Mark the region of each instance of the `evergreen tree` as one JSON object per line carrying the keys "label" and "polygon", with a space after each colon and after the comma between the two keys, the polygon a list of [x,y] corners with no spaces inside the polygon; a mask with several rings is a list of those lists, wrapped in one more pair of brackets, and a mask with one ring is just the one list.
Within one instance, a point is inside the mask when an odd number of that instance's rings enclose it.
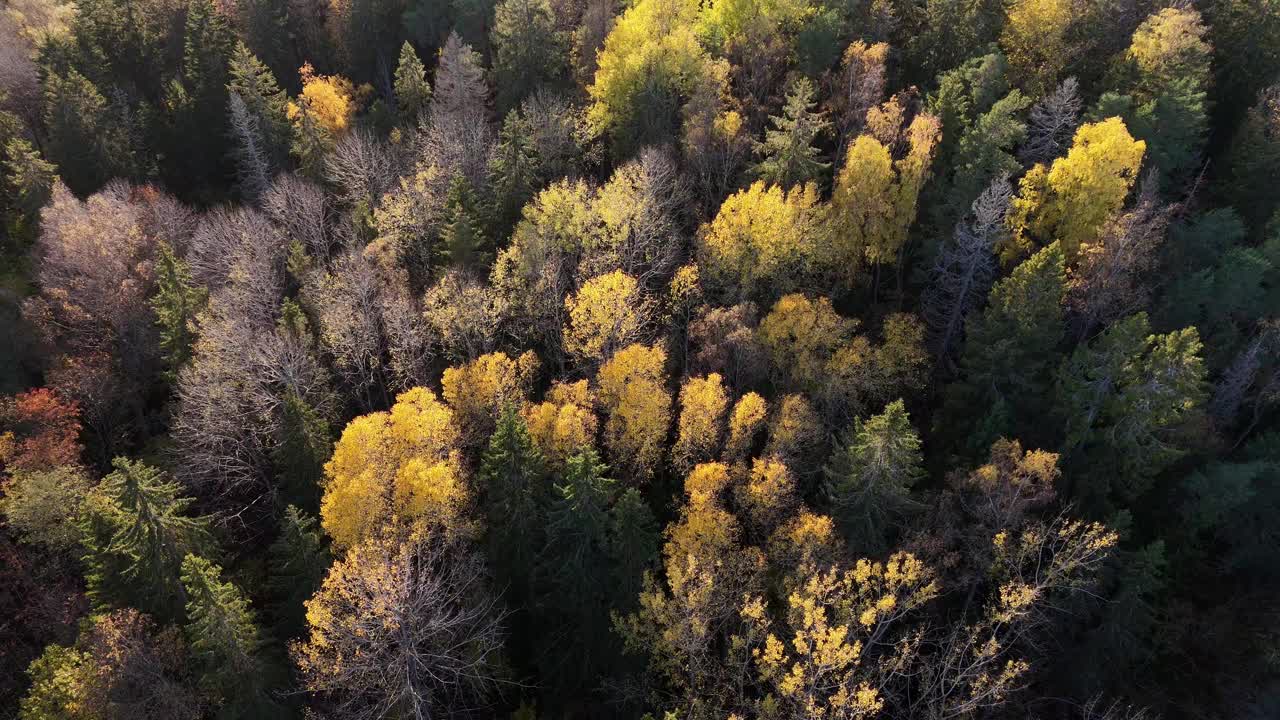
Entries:
{"label": "evergreen tree", "polygon": [[901,399],[887,405],[883,412],[866,420],[857,419],[843,444],[837,449],[825,470],[826,492],[833,507],[833,516],[839,525],[855,556],[878,556],[888,548],[892,532],[916,506],[910,495],[912,486],[924,476],[920,439],[911,424]]}
{"label": "evergreen tree", "polygon": [[445,211],[445,224],[441,232],[440,243],[442,264],[463,268],[487,266],[488,240],[483,232],[482,215],[479,204],[470,184],[465,177],[458,175],[451,182],[448,192]]}
{"label": "evergreen tree", "polygon": [[201,669],[203,685],[226,704],[243,707],[252,705],[255,699],[261,699],[261,668],[256,654],[262,642],[248,601],[235,586],[220,579],[221,568],[206,559],[189,553],[181,564],[181,577],[187,598],[187,620],[185,630],[193,655]]}
{"label": "evergreen tree", "polygon": [[296,129],[291,147],[293,155],[298,159],[300,171],[312,180],[323,181],[325,174],[325,162],[327,155],[333,150],[335,140],[332,134],[309,107],[307,103],[299,103]]}
{"label": "evergreen tree", "polygon": [[293,131],[287,115],[288,98],[277,82],[270,69],[257,59],[243,43],[237,43],[231,53],[228,71],[229,79],[227,89],[241,99],[249,115],[256,119],[256,124],[263,141],[262,150],[268,159],[271,170],[281,168],[288,159]]}
{"label": "evergreen tree", "polygon": [[542,545],[545,505],[548,501],[547,471],[543,456],[530,435],[524,421],[512,406],[503,410],[481,460],[479,483],[485,498],[488,523],[489,560],[493,564],[499,587],[507,588],[509,604],[518,608],[531,599],[531,571],[537,548]]}
{"label": "evergreen tree", "polygon": [[279,442],[273,450],[273,464],[282,481],[283,488],[289,500],[312,512],[317,511],[319,506],[319,491],[324,479],[324,466],[332,452],[333,444],[328,421],[310,404],[295,392],[289,391],[282,402]]}
{"label": "evergreen tree", "polygon": [[617,500],[610,511],[609,548],[612,570],[610,607],[621,612],[633,609],[643,588],[644,573],[654,567],[658,559],[662,535],[659,523],[638,489],[629,487]]}
{"label": "evergreen tree", "polygon": [[321,585],[331,563],[331,559],[316,519],[293,505],[288,505],[281,519],[279,535],[269,548],[270,574],[267,586],[275,600],[275,611],[281,619],[281,625],[287,637],[297,637],[306,630],[306,609],[304,604]]}
{"label": "evergreen tree", "polygon": [[53,183],[57,178],[57,166],[44,160],[40,153],[26,139],[15,137],[4,146],[4,174],[6,182],[12,192],[18,209],[26,216],[34,221],[50,197]]}
{"label": "evergreen tree", "polygon": [[176,619],[182,612],[183,592],[179,577],[181,563],[187,554],[207,552],[213,548],[207,518],[187,516],[186,512],[193,500],[179,496],[179,485],[165,480],[158,469],[126,458],[116,458],[113,462],[114,472],[105,477],[87,500],[83,517],[86,575],[89,595],[99,607],[132,606],[163,619]]}
{"label": "evergreen tree", "polygon": [[589,449],[568,459],[563,475],[563,483],[555,486],[556,495],[548,511],[546,538],[538,563],[542,596],[539,603],[540,614],[545,618],[547,638],[544,644],[543,677],[553,683],[559,694],[572,693],[590,685],[604,662],[610,636],[609,603],[609,501],[614,481],[605,477],[607,469],[595,451]]}
{"label": "evergreen tree", "polygon": [[498,238],[507,237],[520,218],[523,207],[531,200],[538,187],[538,177],[540,166],[537,150],[532,137],[533,127],[518,110],[511,110],[506,116],[499,134],[498,146],[489,163],[489,173],[491,178],[493,217],[491,224],[491,235]]}
{"label": "evergreen tree", "polygon": [[416,128],[430,101],[432,92],[423,64],[408,41],[405,41],[401,49],[398,64],[394,78],[394,92],[402,125],[408,128]]}
{"label": "evergreen tree", "polygon": [[[986,427],[988,431],[969,435],[966,445],[970,453],[979,453],[998,437],[1010,435],[1015,429],[1037,428],[1043,433],[1043,423],[1037,423],[1047,409],[1044,402],[1052,383],[1052,370],[1057,364],[1057,346],[1065,331],[1063,309],[1065,273],[1065,259],[1059,244],[1055,242],[1018,265],[1009,277],[995,284],[989,295],[987,309],[966,322],[966,339],[961,361],[963,380],[950,386],[943,416],[959,427]],[[998,409],[1008,420],[993,425]]]}
{"label": "evergreen tree", "polygon": [[58,166],[61,177],[74,192],[84,196],[95,191],[111,178],[120,174],[131,165],[130,159],[112,151],[130,148],[130,143],[119,136],[119,128],[107,125],[107,102],[94,84],[73,69],[63,75],[51,73],[45,81],[45,124],[48,130],[48,157]]}
{"label": "evergreen tree", "polygon": [[815,110],[816,102],[813,85],[806,77],[795,81],[787,94],[782,116],[770,116],[775,129],[767,131],[765,140],[757,149],[765,158],[756,168],[757,173],[764,181],[780,185],[785,188],[811,181],[820,180],[830,164],[821,161],[818,149],[813,146],[814,140],[830,126],[821,113]]}
{"label": "evergreen tree", "polygon": [[562,75],[567,54],[561,34],[556,30],[554,13],[548,0],[502,0],[495,8],[492,42],[494,51],[493,72],[497,94],[496,99],[499,113],[505,113],[515,108],[525,96]]}
{"label": "evergreen tree", "polygon": [[179,372],[191,358],[196,335],[196,316],[204,307],[208,299],[208,290],[195,283],[186,264],[167,243],[160,243],[156,268],[156,294],[150,299],[160,330],[160,349],[167,367],[165,374],[170,383],[176,381]]}

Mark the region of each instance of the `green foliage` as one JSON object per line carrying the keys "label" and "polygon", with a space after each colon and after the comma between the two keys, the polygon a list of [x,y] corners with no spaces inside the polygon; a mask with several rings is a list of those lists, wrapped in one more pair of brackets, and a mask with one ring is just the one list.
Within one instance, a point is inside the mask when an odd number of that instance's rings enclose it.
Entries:
{"label": "green foliage", "polygon": [[529,434],[526,424],[513,407],[507,407],[503,411],[481,459],[478,482],[484,493],[487,518],[489,557],[500,585],[507,588],[508,598],[513,606],[520,606],[531,600],[533,560],[542,542],[545,507],[551,490],[544,458]]}
{"label": "green foliage", "polygon": [[255,117],[264,141],[266,154],[274,167],[281,168],[287,160],[293,136],[293,130],[287,115],[288,98],[285,92],[280,88],[274,75],[243,43],[237,43],[230,55],[227,89],[239,95],[250,114]]}
{"label": "green foliage", "polygon": [[306,629],[305,604],[320,586],[331,563],[331,559],[316,518],[293,505],[288,505],[281,519],[278,536],[268,550],[270,565],[268,588],[275,600],[276,613],[280,620],[280,626],[287,637],[298,637]]}
{"label": "green foliage", "polygon": [[637,602],[643,583],[644,574],[654,566],[658,560],[661,541],[661,526],[638,489],[629,487],[621,495],[610,510],[609,551],[613,573],[610,585],[612,592],[611,608],[621,611],[632,609]]}
{"label": "green foliage", "polygon": [[480,202],[466,178],[459,175],[454,177],[449,187],[445,209],[445,221],[441,231],[439,244],[442,264],[462,268],[485,267],[492,247],[484,231],[484,216]]}
{"label": "green foliage", "polygon": [[281,407],[280,439],[273,451],[272,462],[282,481],[282,487],[289,500],[313,512],[318,509],[320,490],[323,480],[323,469],[332,452],[333,444],[329,423],[320,412],[295,392],[286,392]]}
{"label": "green foliage", "polygon": [[188,516],[187,512],[193,500],[179,496],[180,487],[175,483],[165,480],[160,470],[144,463],[117,457],[113,462],[114,471],[103,479],[86,500],[82,513],[88,594],[98,607],[136,607],[160,618],[175,619],[181,616],[184,598],[179,576],[181,563],[188,554],[206,554],[213,549],[208,518]]}
{"label": "green foliage", "polygon": [[532,135],[534,127],[518,110],[511,110],[505,117],[499,135],[498,144],[489,164],[491,183],[493,217],[490,225],[492,237],[509,237],[512,229],[520,218],[522,209],[533,197],[539,186],[539,173],[541,165]]}
{"label": "green foliage", "polygon": [[492,33],[494,56],[492,73],[498,90],[496,98],[499,113],[506,113],[517,106],[525,96],[542,86],[553,82],[562,75],[567,54],[561,33],[557,31],[551,6],[548,0],[504,0],[496,5]]}
{"label": "green foliage", "polygon": [[427,79],[424,66],[410,43],[406,41],[401,47],[399,59],[394,78],[394,91],[401,124],[409,128],[414,128],[427,108],[431,98],[431,87]]}
{"label": "green foliage", "polygon": [[12,192],[19,210],[33,221],[38,218],[39,211],[50,199],[53,182],[57,179],[57,167],[52,163],[45,161],[39,151],[23,138],[12,138],[4,147],[4,179]]}
{"label": "green foliage", "polygon": [[196,337],[196,317],[204,308],[208,299],[208,290],[195,283],[185,262],[179,258],[167,243],[161,243],[156,266],[156,292],[150,302],[160,330],[160,350],[167,367],[166,376],[170,382],[175,382],[182,368],[190,361]]}
{"label": "green foliage", "polygon": [[836,450],[824,471],[826,476],[825,491],[832,505],[832,513],[852,551],[859,556],[878,556],[888,548],[894,530],[899,528],[917,506],[911,495],[911,489],[924,475],[921,442],[910,421],[902,400],[897,400],[885,407],[883,412],[866,420],[858,418],[842,444]]}
{"label": "green foliage", "polygon": [[816,100],[812,83],[804,77],[794,82],[787,94],[782,115],[769,118],[775,129],[767,130],[764,141],[757,150],[765,158],[754,170],[766,182],[788,188],[811,181],[820,181],[830,164],[821,161],[819,150],[813,146],[813,141],[830,127],[823,118],[823,114],[816,111]]}
{"label": "green foliage", "polygon": [[94,83],[73,69],[63,75],[51,74],[45,82],[44,121],[48,130],[48,157],[58,167],[61,178],[74,191],[82,195],[95,191],[110,178],[116,176],[131,176],[135,170],[134,147],[127,127],[118,122],[119,114],[108,109],[108,103]]}
{"label": "green foliage", "polygon": [[0,511],[8,524],[24,542],[41,544],[55,555],[72,552],[81,543],[82,533],[75,514],[93,485],[83,469],[69,466],[55,468],[14,470],[8,480],[3,483],[4,496],[0,498]]}
{"label": "green foliage", "polygon": [[258,629],[248,601],[235,586],[220,579],[221,568],[201,557],[189,554],[183,559],[181,577],[187,598],[187,620],[185,628],[192,654],[201,669],[202,684],[223,701],[229,701],[236,705],[251,705],[260,693],[260,667],[256,655],[261,645]]}

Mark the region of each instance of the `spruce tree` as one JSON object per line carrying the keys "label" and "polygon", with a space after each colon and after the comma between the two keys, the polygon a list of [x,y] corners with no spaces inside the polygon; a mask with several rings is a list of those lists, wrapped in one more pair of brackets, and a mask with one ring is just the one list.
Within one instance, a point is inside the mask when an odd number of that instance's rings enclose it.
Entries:
{"label": "spruce tree", "polygon": [[819,180],[831,165],[821,161],[818,149],[813,146],[814,140],[830,126],[821,113],[815,110],[816,102],[812,83],[807,78],[799,78],[792,86],[787,95],[782,116],[770,116],[775,129],[767,131],[765,140],[757,149],[765,158],[756,168],[757,174],[766,181],[786,188],[806,182]]}
{"label": "spruce tree", "polygon": [[33,221],[38,219],[39,212],[49,200],[53,183],[57,178],[57,168],[53,163],[47,162],[35,148],[25,139],[14,137],[4,147],[4,179],[16,202],[17,207],[25,216]]}
{"label": "spruce tree", "polygon": [[532,587],[531,573],[536,553],[542,542],[545,508],[549,498],[546,463],[540,451],[533,441],[523,420],[512,406],[503,410],[481,460],[479,482],[484,501],[488,523],[489,560],[493,564],[499,587],[506,587],[511,606],[521,606],[529,600]]}
{"label": "spruce tree", "polygon": [[612,572],[610,586],[612,593],[610,607],[620,611],[634,609],[643,586],[644,573],[653,567],[658,560],[662,537],[660,524],[638,489],[629,487],[618,499],[610,510],[609,549]]}
{"label": "spruce tree", "polygon": [[506,112],[515,108],[526,95],[562,75],[567,54],[561,35],[556,28],[556,19],[548,0],[504,0],[495,7],[492,35],[494,53],[493,72],[497,94],[496,99],[499,112]]}
{"label": "spruce tree", "polygon": [[457,175],[449,187],[445,210],[446,222],[440,236],[440,251],[442,264],[460,268],[483,267],[487,265],[488,241],[483,231],[482,218],[478,202],[469,182],[463,176]]}
{"label": "spruce tree", "polygon": [[877,556],[888,548],[892,532],[917,505],[911,498],[911,489],[924,475],[920,439],[911,424],[902,400],[897,400],[886,406],[883,412],[866,420],[856,419],[851,430],[825,469],[827,495],[832,506],[832,513],[855,556]]}
{"label": "spruce tree", "polygon": [[237,43],[230,56],[228,90],[239,96],[249,114],[256,118],[257,127],[263,140],[263,151],[270,162],[270,168],[279,169],[288,159],[293,130],[287,116],[288,99],[284,91],[279,87],[273,73],[242,43]]}
{"label": "spruce tree", "polygon": [[402,126],[409,129],[416,128],[421,117],[426,111],[431,98],[432,91],[423,65],[410,43],[406,40],[402,46],[394,79],[394,91]]}
{"label": "spruce tree", "polygon": [[213,547],[206,517],[189,517],[186,513],[193,500],[179,496],[179,485],[163,478],[159,469],[124,458],[113,460],[114,472],[105,477],[88,499],[82,519],[84,534],[86,577],[90,598],[100,607],[135,607],[161,619],[179,618],[182,610],[183,591],[179,578],[180,566],[187,553],[207,554]]}
{"label": "spruce tree", "polygon": [[185,262],[179,258],[168,244],[161,242],[156,267],[157,292],[150,300],[160,331],[160,349],[166,365],[165,376],[171,382],[176,381],[179,372],[191,358],[195,337],[195,319],[208,300],[208,291],[195,283]]}
{"label": "spruce tree", "polygon": [[269,548],[270,572],[268,587],[275,601],[275,612],[280,618],[280,624],[288,637],[298,637],[306,628],[305,603],[321,585],[331,563],[331,559],[315,517],[290,504],[281,519],[279,535]]}
{"label": "spruce tree", "polygon": [[490,226],[491,237],[507,237],[520,218],[523,207],[531,199],[538,188],[538,177],[540,166],[537,149],[533,142],[531,125],[516,109],[506,115],[499,136],[497,148],[489,163],[493,211]]}
{"label": "spruce tree", "polygon": [[324,479],[323,469],[332,452],[333,444],[328,421],[309,403],[295,392],[289,391],[281,406],[281,420],[279,442],[273,450],[273,464],[282,481],[282,487],[290,502],[295,503],[312,512],[319,511],[319,490]]}
{"label": "spruce tree", "polygon": [[202,674],[202,684],[224,703],[244,707],[261,697],[261,668],[256,654],[262,643],[247,599],[232,583],[220,581],[221,568],[200,556],[188,553],[181,565],[181,579],[187,595],[185,631],[192,651]]}
{"label": "spruce tree", "polygon": [[75,70],[70,70],[64,75],[50,73],[45,82],[45,108],[44,119],[48,134],[48,158],[58,166],[61,177],[70,189],[81,195],[86,195],[96,190],[118,171],[117,159],[110,157],[102,123],[107,113],[106,100],[95,85]]}

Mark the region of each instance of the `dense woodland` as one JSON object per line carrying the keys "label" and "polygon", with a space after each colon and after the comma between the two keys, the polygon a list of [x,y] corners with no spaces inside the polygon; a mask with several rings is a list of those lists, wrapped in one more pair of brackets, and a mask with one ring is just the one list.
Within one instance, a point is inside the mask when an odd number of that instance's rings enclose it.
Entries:
{"label": "dense woodland", "polygon": [[1280,0],[4,0],[0,28],[0,717],[33,720],[644,718],[655,720],[1280,718]]}

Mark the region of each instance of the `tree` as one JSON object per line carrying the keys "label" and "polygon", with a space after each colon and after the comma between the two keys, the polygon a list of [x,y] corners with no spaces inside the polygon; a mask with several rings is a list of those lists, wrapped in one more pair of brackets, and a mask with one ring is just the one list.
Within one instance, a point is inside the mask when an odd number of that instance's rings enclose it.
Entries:
{"label": "tree", "polygon": [[213,692],[222,702],[243,708],[251,707],[254,702],[265,700],[260,695],[261,667],[256,655],[262,643],[249,602],[235,586],[220,579],[221,567],[199,556],[188,554],[182,562],[182,581],[187,597],[187,621],[185,628],[192,654],[202,673],[202,684]]}
{"label": "tree", "polygon": [[48,130],[48,157],[59,169],[59,175],[75,192],[85,195],[97,191],[107,180],[117,176],[131,176],[135,164],[132,145],[123,128],[112,122],[107,100],[92,82],[73,69],[63,74],[51,74],[45,83],[44,120]]}
{"label": "tree", "polygon": [[325,469],[326,480],[321,505],[321,523],[338,548],[345,549],[381,532],[393,516],[403,523],[421,518],[439,527],[442,532],[459,532],[465,524],[461,514],[470,497],[458,448],[460,436],[451,410],[426,388],[415,388],[399,395],[389,412],[375,412],[355,418],[345,428]]}
{"label": "tree", "polygon": [[1007,220],[1014,235],[1011,245],[1001,254],[1008,262],[1030,247],[1029,234],[1046,241],[1058,240],[1067,258],[1075,260],[1081,243],[1092,241],[1106,222],[1121,208],[1135,181],[1146,150],[1146,143],[1131,136],[1121,118],[1113,117],[1097,123],[1086,123],[1077,130],[1067,157],[1056,159],[1048,170],[1043,164],[1033,167],[1021,180],[1018,197],[1014,200]]}
{"label": "tree", "polygon": [[1012,196],[1012,188],[1006,176],[1000,176],[972,203],[970,217],[956,224],[951,242],[943,244],[935,260],[930,283],[922,299],[923,314],[929,329],[930,343],[944,364],[952,365],[956,351],[963,339],[964,323],[970,312],[976,309],[989,290],[996,273],[996,247],[1004,232],[1005,218]]}
{"label": "tree", "polygon": [[514,359],[500,352],[484,355],[467,364],[446,369],[441,378],[442,395],[454,413],[464,446],[473,447],[481,445],[492,431],[499,418],[510,407],[518,407],[527,397],[539,363],[535,353],[528,351]]}
{"label": "tree", "polygon": [[319,410],[296,392],[289,391],[285,394],[281,407],[280,438],[272,453],[272,463],[281,480],[282,489],[287,498],[313,512],[319,508],[319,491],[323,483],[325,465],[334,449],[329,422]]}
{"label": "tree", "polygon": [[595,403],[586,379],[573,382],[554,381],[542,403],[525,405],[521,412],[532,438],[549,464],[556,469],[563,467],[568,458],[594,447],[598,421],[592,409]]}
{"label": "tree", "polygon": [[535,555],[544,542],[543,535],[547,531],[545,513],[552,494],[545,459],[524,421],[511,405],[506,405],[481,459],[477,480],[487,514],[488,558],[494,569],[495,581],[503,588],[508,606],[514,608],[525,607],[533,601],[533,571]]}
{"label": "tree", "polygon": [[440,168],[444,178],[450,180],[460,173],[473,189],[485,187],[487,167],[493,136],[487,120],[489,98],[482,57],[455,33],[451,33],[440,50],[425,136],[422,140],[422,159]]}
{"label": "tree", "polygon": [[289,122],[288,109],[289,101],[284,91],[280,88],[274,75],[243,43],[237,43],[231,54],[229,66],[227,87],[229,94],[238,97],[245,109],[245,122],[236,125],[233,107],[233,129],[238,135],[243,152],[247,136],[241,133],[241,128],[255,127],[261,139],[261,152],[265,156],[268,178],[272,169],[281,169],[288,158],[293,131]]}
{"label": "tree", "polygon": [[820,181],[829,164],[821,162],[818,149],[813,146],[813,141],[831,125],[816,111],[813,84],[804,77],[794,82],[787,94],[782,116],[770,116],[775,129],[766,131],[765,140],[757,150],[765,158],[754,170],[765,182],[778,185],[786,189],[812,181]]}
{"label": "tree", "polygon": [[23,470],[47,470],[53,467],[78,466],[83,448],[79,441],[81,430],[78,404],[60,396],[56,391],[44,388],[38,388],[0,399],[0,462],[8,472]]}
{"label": "tree", "polygon": [[768,409],[767,403],[762,396],[754,392],[748,392],[738,399],[729,414],[728,432],[723,455],[725,461],[733,463],[746,461],[756,443],[757,436],[764,427]]}
{"label": "tree", "polygon": [[725,416],[729,400],[720,375],[713,373],[707,376],[691,378],[685,382],[679,394],[681,409],[677,425],[678,436],[671,450],[673,464],[682,471],[691,470],[695,464],[712,461],[717,454],[725,432]]}
{"label": "tree", "polygon": [[981,314],[966,321],[966,341],[960,364],[964,380],[950,387],[946,413],[979,413],[984,417],[977,425],[982,429],[970,443],[970,448],[979,448],[1016,427],[1030,427],[1026,423],[1044,412],[1043,399],[1050,388],[1052,368],[1056,365],[1057,347],[1064,333],[1063,308],[1065,277],[1065,258],[1060,246],[1055,242],[1017,266],[1009,277],[996,283],[989,294],[987,307]]}
{"label": "tree", "polygon": [[612,575],[609,584],[611,592],[610,608],[622,610],[633,608],[643,587],[643,579],[646,572],[650,570],[659,556],[661,533],[659,523],[637,488],[626,488],[610,508],[609,547]]}
{"label": "tree", "polygon": [[397,107],[402,125],[411,128],[421,122],[431,99],[432,89],[426,78],[425,68],[411,44],[406,40],[401,48],[398,64],[395,72],[394,89]]}
{"label": "tree", "polygon": [[124,458],[113,460],[114,469],[87,497],[83,512],[86,577],[89,595],[101,607],[134,606],[166,619],[178,618],[182,612],[183,590],[179,577],[183,558],[192,553],[205,554],[212,548],[208,518],[187,515],[193,499],[179,497],[180,486],[165,479],[159,469]]}
{"label": "tree", "polygon": [[485,236],[483,220],[478,201],[471,186],[463,175],[455,175],[449,186],[446,198],[439,243],[441,264],[464,269],[487,266],[492,246],[492,240]]}
{"label": "tree", "polygon": [[[1091,343],[1079,345],[1059,372],[1058,406],[1067,428],[1066,446],[1074,459],[1085,460],[1092,471],[1081,477],[1080,493],[1086,501],[1105,508],[1108,501],[1132,502],[1151,486],[1151,478],[1184,453],[1176,433],[1189,428],[1201,411],[1207,396],[1199,335],[1194,327],[1159,335],[1151,334],[1146,313],[1139,313],[1113,324]],[[1109,472],[1098,472],[1097,468],[1111,468]]]}
{"label": "tree", "polygon": [[829,103],[838,138],[836,157],[845,157],[849,140],[857,135],[865,123],[867,111],[882,102],[885,91],[886,75],[886,63],[889,52],[889,44],[881,42],[870,44],[856,39],[848,45],[843,54],[838,73],[831,75]]}
{"label": "tree", "polygon": [[1082,49],[1071,34],[1075,14],[1070,0],[1018,0],[1009,7],[1007,20],[1000,38],[1000,44],[1008,57],[1014,77],[1031,96],[1044,95],[1058,81],[1063,71],[1077,56]]}
{"label": "tree", "polygon": [[1027,164],[1046,163],[1063,154],[1069,147],[1068,142],[1075,132],[1081,107],[1081,100],[1078,93],[1078,81],[1073,77],[1068,77],[1032,106],[1028,117],[1026,138],[1018,150],[1020,159]]}
{"label": "tree", "polygon": [[605,443],[616,467],[623,468],[633,475],[632,483],[642,483],[652,476],[661,461],[670,420],[671,398],[665,387],[666,352],[659,347],[635,344],[616,352],[599,370],[596,377],[597,399],[608,416],[604,430]]}
{"label": "tree", "polygon": [[568,321],[563,334],[565,350],[585,365],[597,364],[608,360],[617,350],[646,339],[654,310],[652,301],[646,298],[634,278],[619,270],[587,280],[575,295],[564,300]]}
{"label": "tree", "polygon": [[171,381],[176,380],[179,372],[186,363],[190,361],[195,340],[196,316],[204,307],[208,298],[208,290],[195,284],[188,267],[167,244],[161,243],[156,271],[156,292],[150,302],[160,330],[159,335],[161,353],[168,368],[167,375]]}
{"label": "tree", "polygon": [[84,471],[76,467],[66,465],[35,469],[13,469],[3,484],[4,495],[0,500],[0,512],[15,535],[25,543],[39,544],[47,550],[50,558],[67,557],[80,545],[81,533],[77,515],[82,502],[92,487],[92,482]]}
{"label": "tree", "polygon": [[356,545],[332,567],[315,597],[306,603],[310,636],[290,647],[305,689],[332,699],[334,710],[353,720],[374,720],[392,712],[415,718],[482,707],[504,680],[500,658],[505,634],[494,597],[489,593],[482,563],[467,547],[454,543],[446,536],[419,528],[400,541],[395,535],[376,534]]}
{"label": "tree", "polygon": [[7,185],[11,190],[16,201],[18,209],[34,222],[40,211],[48,202],[51,196],[53,184],[57,178],[57,166],[44,160],[39,151],[23,138],[12,138],[4,147],[4,173]]}
{"label": "tree", "polygon": [[825,469],[827,494],[833,506],[833,514],[849,546],[859,555],[878,556],[888,547],[891,534],[917,506],[911,495],[912,487],[925,475],[920,439],[911,425],[902,400],[887,405],[883,412],[866,420],[855,419],[853,426]]}
{"label": "tree", "polygon": [[496,4],[492,33],[494,82],[498,90],[497,101],[498,111],[503,114],[516,107],[524,97],[542,85],[554,81],[560,77],[567,54],[561,33],[557,31],[551,5],[545,0],[504,0]]}
{"label": "tree", "polygon": [[741,298],[762,297],[796,288],[813,274],[821,240],[819,223],[820,209],[817,187],[812,183],[789,189],[758,181],[726,198],[712,221],[702,226],[698,234],[698,252],[700,264],[715,281],[726,287],[728,294]]}
{"label": "tree", "polygon": [[267,586],[275,599],[275,609],[289,638],[300,636],[306,629],[305,603],[319,589],[332,562],[316,518],[290,504],[281,517],[279,534],[268,550],[270,573]]}
{"label": "tree", "polygon": [[517,110],[513,109],[505,115],[494,154],[489,163],[488,173],[491,179],[493,202],[490,231],[494,237],[508,237],[512,228],[519,221],[523,207],[530,201],[538,189],[542,164],[533,134],[534,128],[531,122]]}
{"label": "tree", "polygon": [[1229,173],[1228,190],[1254,234],[1258,235],[1280,205],[1280,193],[1268,180],[1276,167],[1280,167],[1280,83],[1264,89],[1258,93],[1255,104],[1246,111],[1245,117],[1235,135],[1229,154]]}

